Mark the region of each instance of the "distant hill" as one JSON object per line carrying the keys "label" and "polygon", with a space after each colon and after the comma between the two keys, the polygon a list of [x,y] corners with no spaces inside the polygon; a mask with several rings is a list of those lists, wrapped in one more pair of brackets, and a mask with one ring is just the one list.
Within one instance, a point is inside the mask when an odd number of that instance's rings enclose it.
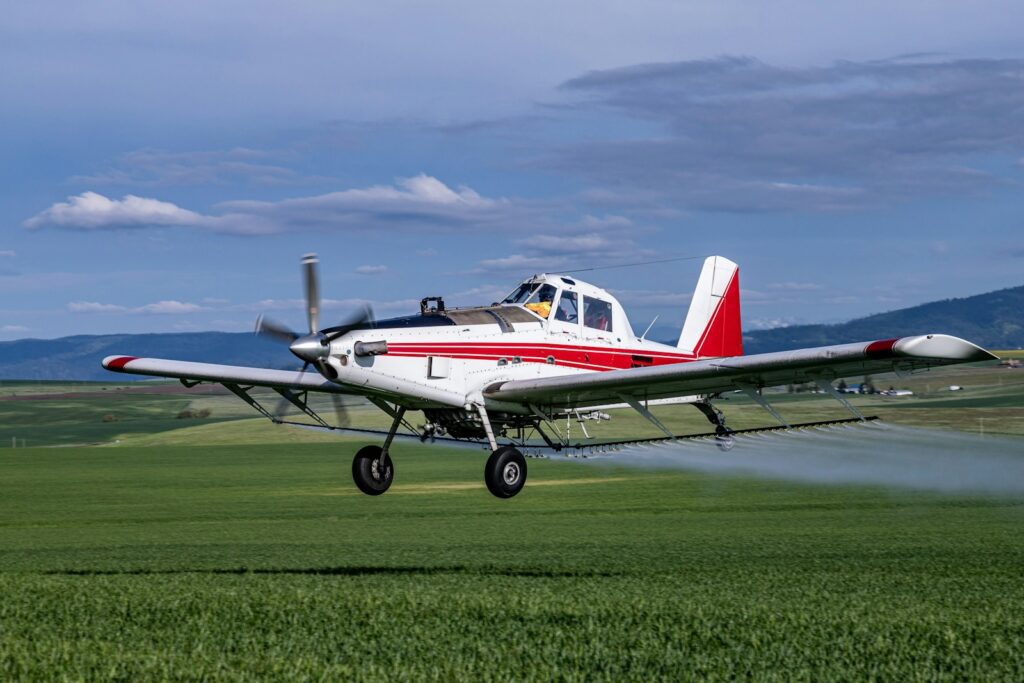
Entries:
{"label": "distant hill", "polygon": [[[283,344],[274,343],[249,333],[202,332],[198,333],[83,335],[50,340],[27,339],[0,343],[0,379],[55,380],[127,380],[135,377],[110,373],[101,368],[100,360],[107,355],[122,354],[272,368],[297,368],[298,362]],[[967,339],[990,349],[1012,349],[1024,347],[1024,290],[1023,286],[966,298],[944,300],[833,325],[806,325],[747,332],[744,336],[745,353],[749,354],[928,333],[947,333]],[[650,338],[663,338],[674,345],[678,331],[653,329]]]}
{"label": "distant hill", "polygon": [[274,368],[297,368],[299,363],[284,344],[277,344],[250,333],[200,332],[196,333],[82,335],[50,340],[28,339],[0,343],[0,379],[55,380],[96,380],[121,381],[138,377],[114,374],[103,369],[99,363],[107,355],[120,354]]}
{"label": "distant hill", "polygon": [[744,352],[749,354],[931,333],[943,333],[960,337],[990,349],[1015,349],[1024,346],[1024,286],[964,298],[943,300],[832,325],[804,325],[747,332],[744,336]]}

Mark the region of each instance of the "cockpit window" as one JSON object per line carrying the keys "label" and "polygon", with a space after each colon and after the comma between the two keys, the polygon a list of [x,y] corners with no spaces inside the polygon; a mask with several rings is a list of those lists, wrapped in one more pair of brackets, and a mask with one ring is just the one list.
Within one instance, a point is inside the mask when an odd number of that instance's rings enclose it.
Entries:
{"label": "cockpit window", "polygon": [[530,294],[537,288],[538,284],[533,282],[526,282],[519,285],[519,287],[503,300],[502,303],[507,304],[522,304],[528,299]]}
{"label": "cockpit window", "polygon": [[546,319],[550,316],[551,310],[558,291],[556,287],[549,284],[545,284],[538,289],[530,298],[525,307]]}
{"label": "cockpit window", "polygon": [[612,331],[612,308],[610,303],[606,301],[587,296],[585,299],[584,314],[584,325],[593,329],[610,332]]}
{"label": "cockpit window", "polygon": [[563,290],[555,314],[555,320],[578,324],[578,303],[577,294],[574,292]]}

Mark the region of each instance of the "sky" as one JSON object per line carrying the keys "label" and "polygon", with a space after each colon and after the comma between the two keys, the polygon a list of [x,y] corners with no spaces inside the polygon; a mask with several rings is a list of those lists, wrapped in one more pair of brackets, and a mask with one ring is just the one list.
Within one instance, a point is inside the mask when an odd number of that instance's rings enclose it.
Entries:
{"label": "sky", "polygon": [[[423,296],[443,295],[450,305],[490,304],[535,272],[574,272],[618,296],[638,333],[657,315],[660,327],[679,329],[704,256],[720,254],[740,263],[745,328],[842,321],[873,313],[1024,284],[1024,4],[1016,1],[781,2],[453,2],[108,2],[8,3],[0,23],[0,340],[90,334],[250,329],[261,312],[302,328],[300,257],[309,251],[320,255],[325,325],[370,302],[379,318],[414,312]],[[627,269],[602,267],[679,258]]]}

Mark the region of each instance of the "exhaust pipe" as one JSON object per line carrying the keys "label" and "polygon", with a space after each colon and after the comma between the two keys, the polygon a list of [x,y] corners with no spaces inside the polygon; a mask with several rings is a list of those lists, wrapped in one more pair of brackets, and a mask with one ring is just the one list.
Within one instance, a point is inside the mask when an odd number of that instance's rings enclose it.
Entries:
{"label": "exhaust pipe", "polygon": [[366,342],[358,341],[354,344],[353,351],[356,356],[364,357],[369,356],[383,355],[388,353],[387,342],[383,341],[374,341]]}

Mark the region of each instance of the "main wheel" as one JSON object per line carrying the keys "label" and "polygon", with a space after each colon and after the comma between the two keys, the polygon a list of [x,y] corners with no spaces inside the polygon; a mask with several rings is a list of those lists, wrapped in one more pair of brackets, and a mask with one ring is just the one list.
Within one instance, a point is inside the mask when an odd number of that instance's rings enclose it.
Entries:
{"label": "main wheel", "polygon": [[488,459],[485,468],[485,482],[489,491],[495,496],[501,498],[510,498],[516,495],[524,486],[527,478],[527,468],[524,456],[515,448],[511,446],[503,446],[494,451]]}
{"label": "main wheel", "polygon": [[394,474],[394,466],[389,456],[383,453],[383,449],[376,445],[368,445],[359,450],[353,459],[352,468],[353,479],[356,485],[364,494],[377,496],[386,492],[392,483]]}

